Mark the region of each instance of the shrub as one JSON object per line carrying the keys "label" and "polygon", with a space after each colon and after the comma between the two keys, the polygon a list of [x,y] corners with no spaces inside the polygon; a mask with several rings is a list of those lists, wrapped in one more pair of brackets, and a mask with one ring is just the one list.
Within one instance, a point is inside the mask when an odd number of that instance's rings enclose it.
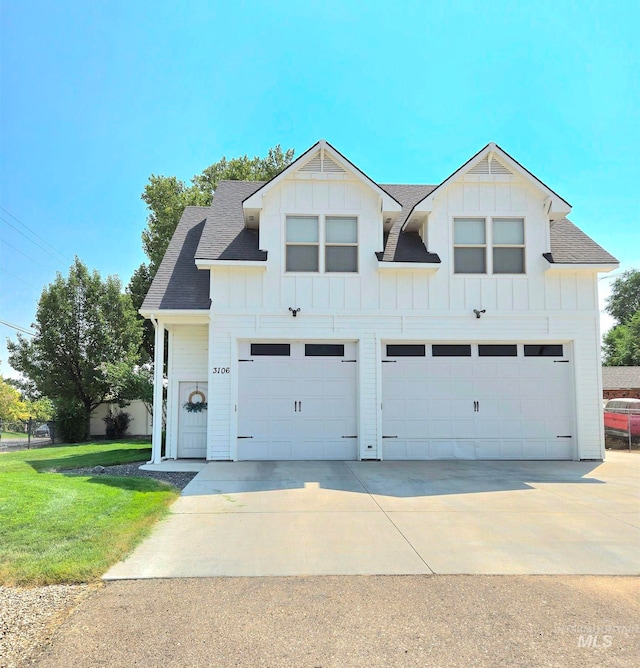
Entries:
{"label": "shrub", "polygon": [[106,424],[106,437],[110,439],[119,439],[126,435],[131,419],[130,414],[121,410],[114,414],[110,411],[103,420]]}
{"label": "shrub", "polygon": [[84,441],[86,437],[86,427],[87,423],[85,410],[83,406],[70,402],[65,402],[57,407],[55,426],[56,432],[55,436],[58,441],[69,443],[76,443]]}

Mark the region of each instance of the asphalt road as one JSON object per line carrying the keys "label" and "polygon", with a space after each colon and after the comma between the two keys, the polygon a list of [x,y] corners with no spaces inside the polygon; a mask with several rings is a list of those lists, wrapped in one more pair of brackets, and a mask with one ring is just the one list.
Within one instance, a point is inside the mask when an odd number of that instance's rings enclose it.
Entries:
{"label": "asphalt road", "polygon": [[640,577],[548,576],[419,576],[260,577],[121,581],[108,583],[74,612],[54,635],[53,642],[35,662],[40,668],[125,667],[213,667],[262,666],[307,668],[417,666],[459,667],[508,666],[640,666]]}

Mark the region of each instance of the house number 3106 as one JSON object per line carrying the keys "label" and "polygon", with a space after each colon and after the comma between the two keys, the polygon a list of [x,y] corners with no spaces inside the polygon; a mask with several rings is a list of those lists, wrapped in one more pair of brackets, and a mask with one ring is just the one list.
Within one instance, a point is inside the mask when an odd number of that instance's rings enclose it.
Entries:
{"label": "house number 3106", "polygon": [[213,369],[213,373],[216,374],[229,374],[230,372],[230,368],[228,367],[214,367]]}

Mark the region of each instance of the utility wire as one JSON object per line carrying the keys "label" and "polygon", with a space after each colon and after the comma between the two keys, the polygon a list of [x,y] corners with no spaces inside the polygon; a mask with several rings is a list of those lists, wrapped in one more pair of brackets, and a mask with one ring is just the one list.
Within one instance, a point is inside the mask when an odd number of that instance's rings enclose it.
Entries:
{"label": "utility wire", "polygon": [[34,332],[22,327],[8,322],[3,320],[0,320],[0,324],[7,326],[21,333],[28,334],[26,335],[35,336]]}
{"label": "utility wire", "polygon": [[36,264],[46,269],[46,266],[39,262],[29,255],[23,252],[8,242],[0,238],[0,242],[22,255]]}
{"label": "utility wire", "polygon": [[42,241],[61,257],[68,262],[73,262],[71,260],[59,251],[44,238],[39,235],[28,226],[24,223],[8,210],[0,205],[0,209],[21,225],[36,237]]}
{"label": "utility wire", "polygon": [[0,216],[0,220],[1,220],[24,237],[29,241],[38,247],[54,259],[55,261],[64,266],[64,263],[60,259],[55,257],[52,253],[32,239],[30,238],[23,232],[11,223],[4,218],[5,217]]}
{"label": "utility wire", "polygon": [[37,290],[38,288],[32,284],[26,281],[20,277],[16,275],[11,273],[0,267],[0,271],[15,279],[20,281],[26,285]]}

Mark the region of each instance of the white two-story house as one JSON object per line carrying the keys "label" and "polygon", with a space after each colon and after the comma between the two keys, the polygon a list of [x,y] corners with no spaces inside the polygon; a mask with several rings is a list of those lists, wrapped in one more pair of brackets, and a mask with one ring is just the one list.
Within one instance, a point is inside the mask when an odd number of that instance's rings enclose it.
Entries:
{"label": "white two-story house", "polygon": [[[156,380],[152,459],[250,460],[585,459],[603,459],[602,394],[597,276],[616,268],[618,261],[567,220],[571,205],[495,144],[489,144],[438,185],[389,185],[376,183],[326,141],[319,141],[270,182],[220,182],[211,207],[187,207],[140,312],[156,325]],[[163,358],[168,331],[166,445],[162,443]]]}

